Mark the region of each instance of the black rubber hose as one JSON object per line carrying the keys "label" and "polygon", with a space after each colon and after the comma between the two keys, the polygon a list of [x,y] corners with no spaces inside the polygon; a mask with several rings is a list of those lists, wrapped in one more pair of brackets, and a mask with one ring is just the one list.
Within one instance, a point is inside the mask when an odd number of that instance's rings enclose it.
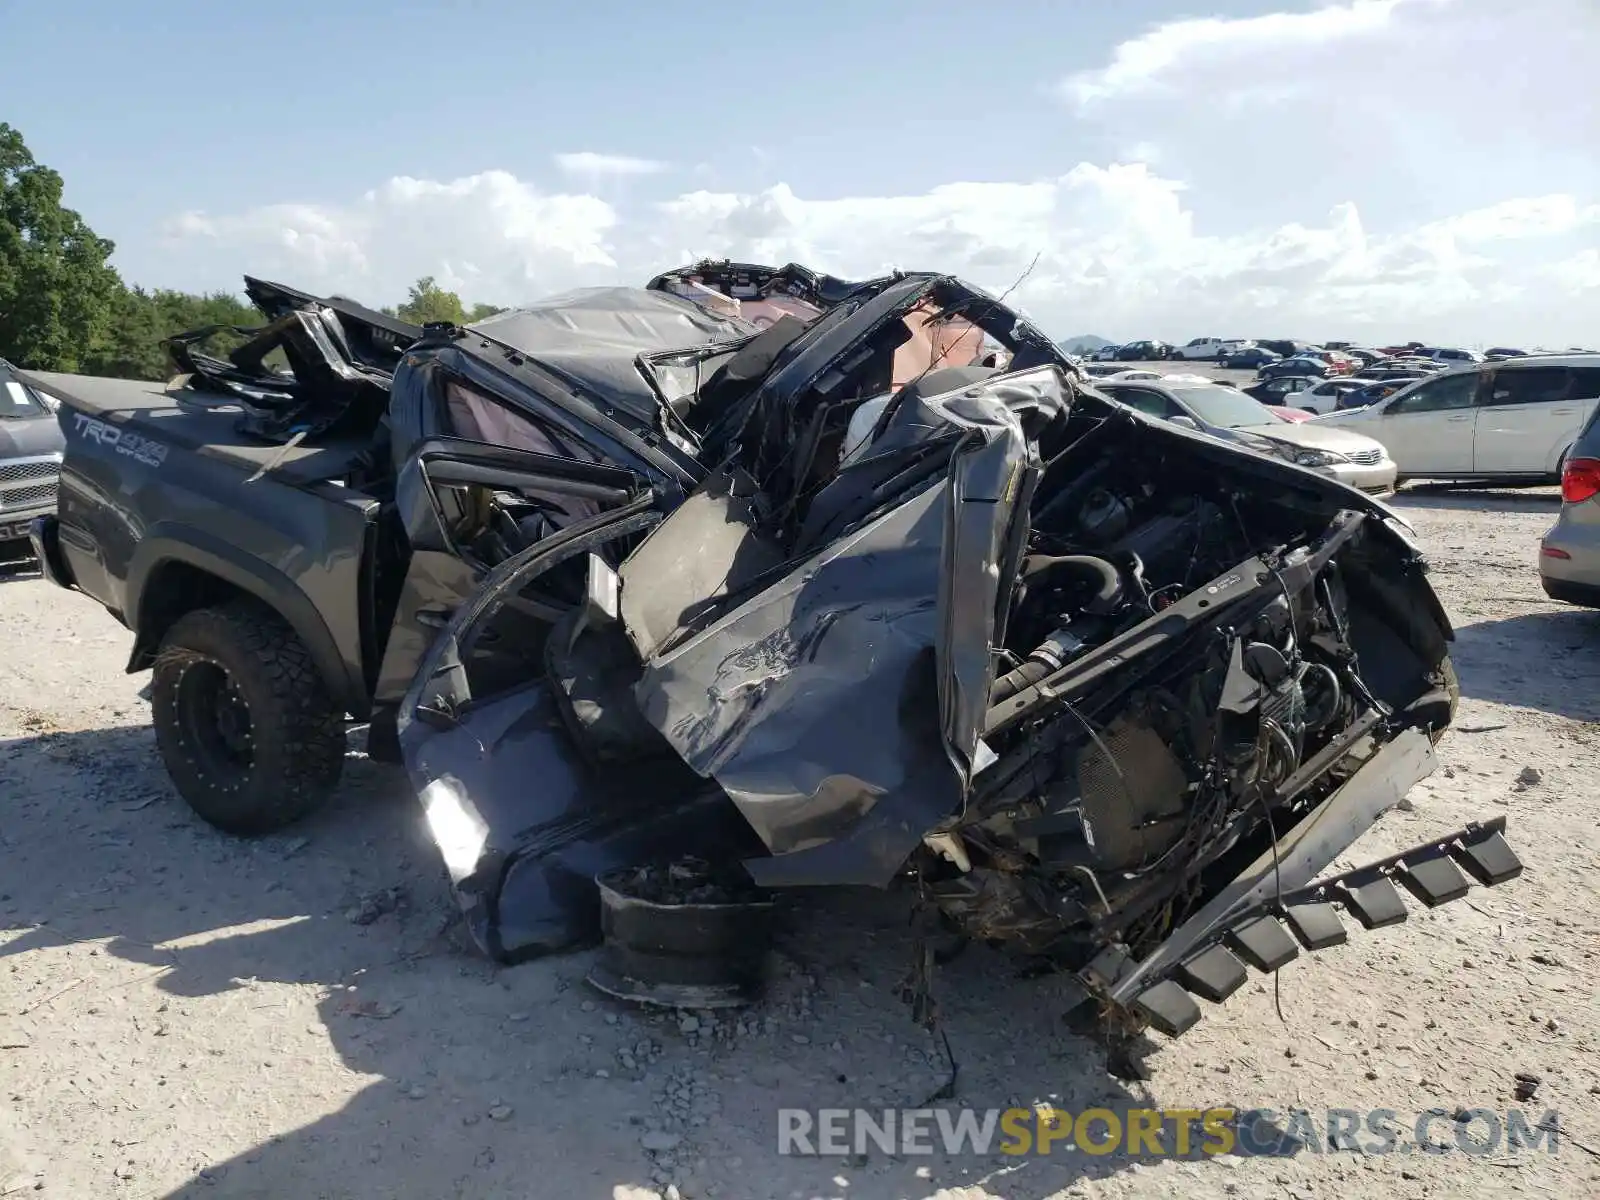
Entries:
{"label": "black rubber hose", "polygon": [[1020,665],[1004,675],[997,678],[992,685],[990,703],[991,707],[1008,699],[1024,689],[1038,683],[1055,669],[1051,664],[1041,659],[1029,658]]}
{"label": "black rubber hose", "polygon": [[1031,586],[1035,577],[1047,572],[1070,572],[1098,586],[1094,599],[1086,608],[1086,612],[1109,613],[1116,610],[1123,597],[1124,583],[1122,574],[1114,564],[1102,558],[1086,555],[1049,556],[1032,555],[1025,558],[1021,566],[1021,574],[1025,586]]}

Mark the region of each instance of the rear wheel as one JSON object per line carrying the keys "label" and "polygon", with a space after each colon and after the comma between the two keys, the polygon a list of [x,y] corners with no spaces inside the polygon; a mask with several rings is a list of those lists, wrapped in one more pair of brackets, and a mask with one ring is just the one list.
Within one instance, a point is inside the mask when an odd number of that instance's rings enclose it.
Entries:
{"label": "rear wheel", "polygon": [[241,603],[190,612],[173,624],[158,652],[152,680],[152,716],[158,747],[177,790],[198,815],[217,828],[240,836],[270,833],[304,817],[326,800],[341,776],[345,747],[343,720],[303,643],[279,616],[253,604]]}

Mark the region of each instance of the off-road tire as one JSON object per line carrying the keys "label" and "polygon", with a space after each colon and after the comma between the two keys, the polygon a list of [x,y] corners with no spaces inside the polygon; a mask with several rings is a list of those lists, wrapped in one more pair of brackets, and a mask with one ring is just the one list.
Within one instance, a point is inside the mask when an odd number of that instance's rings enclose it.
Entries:
{"label": "off-road tire", "polygon": [[[305,645],[280,617],[255,603],[239,602],[190,612],[175,622],[161,643],[152,674],[152,719],[159,751],[178,792],[200,817],[222,831],[246,837],[274,832],[306,816],[326,800],[339,780],[346,748],[343,720]],[[184,677],[197,667],[220,668],[248,719],[249,763],[224,770],[215,766],[187,714],[194,701],[184,699]]]}

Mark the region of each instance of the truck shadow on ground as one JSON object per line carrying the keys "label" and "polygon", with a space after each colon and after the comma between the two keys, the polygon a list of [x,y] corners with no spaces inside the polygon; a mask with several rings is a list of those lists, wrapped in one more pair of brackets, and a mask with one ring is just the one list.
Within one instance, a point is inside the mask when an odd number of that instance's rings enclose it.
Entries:
{"label": "truck shadow on ground", "polygon": [[[261,1070],[251,1038],[275,1042],[273,1060],[319,1060],[378,1078],[331,1112],[204,1169],[169,1197],[384,1196],[619,1195],[676,1184],[685,1196],[904,1195],[983,1184],[996,1195],[1040,1195],[1137,1166],[1125,1152],[1004,1155],[886,1154],[869,1142],[863,1155],[812,1157],[778,1155],[779,1109],[918,1107],[950,1082],[942,1043],[914,1024],[897,988],[913,958],[904,902],[879,892],[803,895],[789,905],[769,995],[753,1010],[690,1022],[620,1006],[586,987],[587,953],[499,969],[472,954],[401,774],[353,755],[336,802],[291,832],[255,841],[232,840],[204,826],[171,794],[146,727],[37,734],[0,745],[0,774],[13,794],[6,837],[12,880],[0,902],[0,925],[14,932],[0,957],[94,941],[123,968],[129,1001],[164,993],[174,1037],[156,1045],[245,1058],[244,1075]],[[960,1069],[950,1107],[1006,1108],[1127,1109],[1159,1105],[1159,1085],[1126,1084],[1105,1073],[1102,1050],[1063,1021],[1079,995],[1063,977],[1020,978],[1014,961],[975,946],[937,974],[940,1023]],[[216,1004],[270,1010],[255,1031],[216,1018]],[[1258,1130],[1256,1152],[1294,1154],[1300,1145]],[[67,1019],[84,994],[30,1000]],[[1196,1137],[1182,1171],[1215,1170]],[[315,992],[286,991],[274,984],[316,985]],[[230,1002],[254,989],[260,1005]]]}
{"label": "truck shadow on ground", "polygon": [[1600,611],[1571,608],[1554,611],[1537,611],[1499,619],[1479,621],[1459,628],[1453,653],[1464,696],[1537,710],[1578,721],[1600,722],[1600,696],[1593,685],[1600,676]]}

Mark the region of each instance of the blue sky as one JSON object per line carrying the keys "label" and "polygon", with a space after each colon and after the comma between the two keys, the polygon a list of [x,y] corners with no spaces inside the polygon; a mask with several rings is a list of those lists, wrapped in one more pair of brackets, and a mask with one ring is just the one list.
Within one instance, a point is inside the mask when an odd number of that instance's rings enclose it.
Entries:
{"label": "blue sky", "polygon": [[[1045,161],[1071,163],[1115,150],[1046,109],[1041,93],[1065,73],[1094,65],[1117,40],[1186,7],[1170,0],[1126,7],[1065,0],[1001,0],[1000,8],[1028,37],[986,37],[981,5],[934,0],[913,7],[862,0],[808,0],[796,5],[679,4],[601,0],[579,5],[354,0],[238,5],[160,0],[158,25],[125,0],[31,4],[10,0],[3,7],[7,41],[53,49],[6,65],[5,109],[39,156],[66,175],[71,200],[107,235],[132,246],[151,224],[186,207],[228,212],[269,198],[293,200],[357,193],[394,174],[449,179],[496,167],[526,179],[551,178],[551,154],[582,150],[713,163],[724,186],[755,189],[771,182],[770,162],[791,185],[819,198],[925,190],[951,178],[941,152],[952,137],[962,139],[961,179],[1028,179]],[[1238,15],[1272,10],[1271,2],[1213,5]],[[903,149],[891,160],[872,145],[893,139]]]}
{"label": "blue sky", "polygon": [[1600,315],[1600,291],[1583,283],[1599,242],[1600,137],[1592,72],[1600,46],[1600,5],[1591,0],[1532,0],[1510,18],[1488,0],[1222,0],[1109,5],[1085,0],[764,5],[299,2],[233,6],[162,0],[158,25],[135,5],[72,0],[39,6],[0,0],[7,64],[0,82],[0,112],[67,181],[68,202],[118,245],[116,262],[130,280],[157,286],[233,288],[246,270],[386,301],[425,271],[502,304],[575,284],[646,277],[682,253],[780,254],[851,274],[893,265],[949,268],[1004,287],[1037,254],[1025,302],[1058,331],[1178,337],[1322,321],[1431,337],[1572,341]]}

